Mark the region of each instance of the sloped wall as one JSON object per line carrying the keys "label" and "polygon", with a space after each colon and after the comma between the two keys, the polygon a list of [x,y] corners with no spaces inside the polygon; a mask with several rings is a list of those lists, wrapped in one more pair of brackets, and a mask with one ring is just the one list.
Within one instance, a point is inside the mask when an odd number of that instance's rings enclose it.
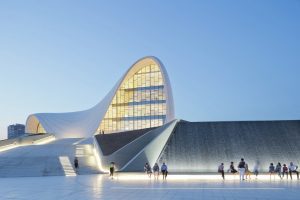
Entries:
{"label": "sloped wall", "polygon": [[99,154],[99,158],[101,161],[102,168],[107,171],[111,162],[115,162],[115,164],[117,171],[128,171],[132,172],[139,171],[143,171],[144,164],[147,162],[153,165],[159,156],[168,139],[174,128],[178,120],[174,120],[166,124],[157,128],[151,129],[146,129],[150,131],[130,142],[116,151],[109,155],[104,155],[101,149],[101,143],[95,139],[95,144],[99,147],[97,150]]}
{"label": "sloped wall", "polygon": [[245,160],[249,165],[251,171],[258,160],[261,172],[268,171],[268,167],[271,161],[275,164],[279,162],[288,164],[291,160],[298,165],[300,165],[300,120],[290,120],[288,121],[260,121],[228,122],[179,122],[174,132],[170,137],[159,159],[159,163],[166,162],[171,172],[217,172],[218,165],[223,161],[226,171],[229,167],[230,160],[234,162],[236,167],[241,158],[245,158]]}

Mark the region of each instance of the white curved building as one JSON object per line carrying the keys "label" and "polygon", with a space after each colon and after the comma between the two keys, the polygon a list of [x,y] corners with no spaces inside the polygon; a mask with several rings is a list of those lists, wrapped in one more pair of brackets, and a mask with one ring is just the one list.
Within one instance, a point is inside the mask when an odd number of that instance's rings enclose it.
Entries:
{"label": "white curved building", "polygon": [[26,132],[31,134],[42,133],[52,133],[58,138],[90,137],[97,133],[104,131],[106,133],[120,132],[124,131],[142,129],[161,126],[169,122],[174,119],[174,108],[171,85],[165,68],[161,62],[156,57],[144,57],[133,64],[101,102],[87,110],[77,112],[61,113],[39,113],[30,115],[27,119],[26,124]]}
{"label": "white curved building", "polygon": [[[26,132],[34,134],[39,133],[51,133],[57,138],[73,138],[77,137],[92,138],[85,141],[85,144],[93,145],[93,151],[100,171],[108,171],[110,164],[114,161],[117,171],[132,172],[143,171],[143,167],[146,162],[152,167],[155,163],[167,163],[171,172],[206,172],[215,172],[215,166],[219,163],[229,163],[236,158],[245,157],[250,165],[260,164],[261,169],[268,169],[268,163],[278,159],[286,163],[290,160],[299,161],[300,148],[298,144],[300,140],[300,120],[262,121],[218,122],[191,122],[174,119],[174,112],[172,92],[167,72],[161,62],[156,57],[145,57],[133,64],[101,102],[92,108],[81,112],[61,113],[45,113],[33,114],[28,117],[26,124]],[[280,155],[273,152],[283,143],[290,148]],[[105,134],[96,134],[104,130]],[[79,144],[79,149],[83,147]],[[251,148],[255,150],[249,152]]]}

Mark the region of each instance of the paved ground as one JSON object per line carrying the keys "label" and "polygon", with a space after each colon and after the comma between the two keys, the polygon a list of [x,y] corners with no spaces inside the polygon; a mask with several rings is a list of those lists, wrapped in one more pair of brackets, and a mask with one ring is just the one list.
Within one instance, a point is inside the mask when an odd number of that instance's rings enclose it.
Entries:
{"label": "paved ground", "polygon": [[133,177],[129,174],[125,175],[120,174],[118,177],[112,180],[106,175],[84,175],[72,177],[55,176],[49,177],[34,177],[12,178],[1,178],[0,183],[1,199],[44,199],[74,199],[78,200],[89,199],[120,199],[125,200],[129,199],[133,200],[138,199],[148,200],[170,199],[174,200],[179,199],[228,199],[232,200],[237,199],[268,199],[272,200],[293,199],[300,199],[300,181],[294,180],[259,180],[252,179],[251,181],[240,182],[239,180],[227,180],[224,182],[221,180],[212,180],[198,179],[191,176],[186,179],[170,175],[169,180],[165,181],[159,180],[150,180],[144,175],[140,174]]}

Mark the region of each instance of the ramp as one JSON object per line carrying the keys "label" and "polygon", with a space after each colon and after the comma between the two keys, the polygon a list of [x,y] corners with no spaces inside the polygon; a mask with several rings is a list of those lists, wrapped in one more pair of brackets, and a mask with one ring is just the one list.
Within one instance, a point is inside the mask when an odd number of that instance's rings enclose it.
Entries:
{"label": "ramp", "polygon": [[[61,176],[99,173],[98,167],[92,151],[92,143],[82,143],[83,139],[81,138],[67,138],[65,139],[59,139],[47,144],[39,145],[32,145],[22,146],[6,151],[0,152],[0,177],[12,177],[35,176]],[[74,156],[78,157],[79,163],[79,168],[76,173],[74,169],[73,164]]]}

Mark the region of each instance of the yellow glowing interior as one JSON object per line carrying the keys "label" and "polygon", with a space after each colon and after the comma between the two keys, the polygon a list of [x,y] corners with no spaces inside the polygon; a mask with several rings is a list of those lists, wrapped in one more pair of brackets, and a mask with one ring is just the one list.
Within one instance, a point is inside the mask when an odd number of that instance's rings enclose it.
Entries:
{"label": "yellow glowing interior", "polygon": [[130,130],[142,129],[147,128],[160,126],[164,123],[166,116],[166,98],[164,92],[164,81],[159,66],[153,63],[147,63],[136,71],[132,73],[129,72],[129,76],[122,83],[115,95],[98,129],[98,133],[103,131],[106,133]]}
{"label": "yellow glowing interior", "polygon": [[46,133],[45,129],[44,128],[37,118],[35,116],[31,116],[29,119],[29,122],[27,124],[27,128],[26,126],[27,130],[25,130],[29,133],[35,134],[40,133]]}

